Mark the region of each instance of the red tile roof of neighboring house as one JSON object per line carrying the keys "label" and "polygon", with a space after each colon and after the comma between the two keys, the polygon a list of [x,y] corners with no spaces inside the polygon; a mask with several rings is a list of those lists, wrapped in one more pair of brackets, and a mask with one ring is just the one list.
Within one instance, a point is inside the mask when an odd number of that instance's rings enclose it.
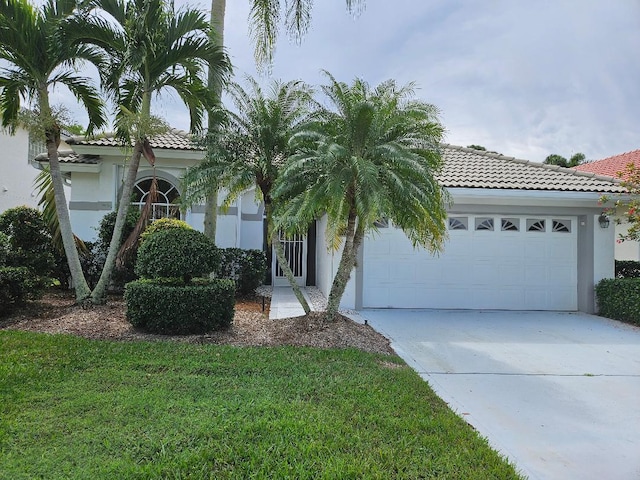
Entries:
{"label": "red tile roof of neighboring house", "polygon": [[[625,169],[628,164],[632,163],[638,168],[640,168],[640,149],[629,152],[609,157],[604,159],[583,164],[575,167],[576,170],[586,172],[591,172],[599,175],[608,176],[616,178],[621,178],[620,173],[624,173]],[[623,179],[627,179],[625,175],[621,175]]]}

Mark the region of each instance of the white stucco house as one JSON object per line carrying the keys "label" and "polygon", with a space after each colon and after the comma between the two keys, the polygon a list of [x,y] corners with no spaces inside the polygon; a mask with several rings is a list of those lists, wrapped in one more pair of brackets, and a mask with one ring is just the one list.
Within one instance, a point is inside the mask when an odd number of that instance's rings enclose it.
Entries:
{"label": "white stucco house", "polygon": [[[443,253],[435,257],[420,249],[414,249],[401,231],[390,224],[365,239],[341,306],[349,308],[423,308],[594,311],[594,286],[600,279],[612,277],[614,272],[614,228],[604,228],[597,222],[603,208],[597,203],[602,193],[620,193],[625,191],[615,179],[464,148],[444,145],[445,166],[438,179],[450,192],[453,202],[448,211],[448,239]],[[69,141],[72,150],[63,154],[62,168],[70,178],[72,187],[69,205],[74,230],[82,239],[93,239],[100,219],[114,207],[129,152],[123,151],[112,137],[89,140],[76,138]],[[153,139],[151,144],[156,156],[156,171],[164,197],[156,206],[156,216],[179,215],[194,227],[203,229],[203,207],[198,205],[181,215],[174,203],[181,191],[180,178],[185,168],[198,162],[204,154],[184,132],[174,130]],[[294,271],[301,284],[316,285],[327,295],[339,259],[337,254],[328,250],[325,240],[326,221],[320,218],[305,237],[288,241],[287,248]],[[256,203],[254,191],[248,191],[227,212],[219,212],[217,242],[220,247],[264,248],[263,206]],[[152,174],[151,166],[141,163],[134,202],[142,202]],[[273,268],[274,283],[282,282],[277,268]]]}
{"label": "white stucco house", "polygon": [[37,195],[34,191],[33,182],[38,173],[31,163],[34,158],[43,148],[39,148],[31,142],[28,131],[18,127],[13,136],[6,130],[0,128],[0,213],[10,208],[24,205],[36,208],[38,200]]}

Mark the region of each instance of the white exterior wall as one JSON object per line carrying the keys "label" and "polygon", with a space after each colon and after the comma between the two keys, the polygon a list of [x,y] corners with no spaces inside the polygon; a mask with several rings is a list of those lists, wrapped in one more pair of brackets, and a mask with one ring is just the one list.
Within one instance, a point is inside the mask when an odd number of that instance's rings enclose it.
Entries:
{"label": "white exterior wall", "polygon": [[264,234],[263,217],[264,210],[256,200],[255,189],[251,189],[243,194],[238,201],[238,209],[240,213],[241,222],[239,243],[239,248],[248,249],[255,249],[262,250],[263,246],[263,238]]}
{"label": "white exterior wall", "polygon": [[640,260],[640,242],[636,241],[624,241],[617,243],[617,241],[621,235],[626,235],[630,224],[626,222],[615,225],[615,237],[616,241],[615,248],[615,260],[632,260],[636,261]]}
{"label": "white exterior wall", "polygon": [[615,241],[616,229],[612,228],[612,224],[606,229],[599,226],[597,214],[594,217],[594,279],[594,285],[604,278],[613,278],[615,273],[614,256],[614,250],[617,254],[616,244]]}
{"label": "white exterior wall", "polygon": [[0,129],[0,212],[18,206],[25,205],[36,208],[38,199],[33,190],[33,182],[38,172],[29,162],[29,136],[27,131],[19,128],[13,136],[6,131]]}
{"label": "white exterior wall", "polygon": [[[72,172],[72,186],[70,215],[74,233],[84,240],[95,241],[100,221],[104,216],[115,208],[118,192],[126,166],[123,162],[125,157],[101,155],[102,163],[98,166],[67,166]],[[239,200],[231,205],[227,213],[219,213],[217,219],[216,244],[222,248],[232,247],[262,249],[263,237],[261,220],[255,220],[261,214],[260,206],[255,203],[254,189],[243,195]],[[192,161],[181,161],[184,167],[175,165],[178,160],[165,158],[156,158],[156,173],[159,178],[165,178],[174,183],[178,183],[186,167],[196,163]],[[186,212],[184,220],[194,228],[200,231],[204,231],[204,214],[201,206]],[[137,175],[138,179],[152,176],[153,171],[143,158]],[[219,207],[225,201],[226,193],[222,190],[218,197]],[[242,213],[249,219],[239,221]],[[84,167],[88,171],[76,171]]]}
{"label": "white exterior wall", "polygon": [[[326,215],[317,221],[316,226],[316,280],[317,286],[324,295],[328,297],[334,277],[337,271],[342,251],[342,245],[337,251],[329,250],[326,240],[327,219]],[[348,282],[340,304],[342,308],[354,309],[356,301],[356,271],[354,269]]]}

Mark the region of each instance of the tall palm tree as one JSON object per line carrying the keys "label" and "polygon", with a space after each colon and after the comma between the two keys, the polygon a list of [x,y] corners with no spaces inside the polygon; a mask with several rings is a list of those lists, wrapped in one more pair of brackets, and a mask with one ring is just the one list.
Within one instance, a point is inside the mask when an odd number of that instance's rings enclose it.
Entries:
{"label": "tall palm tree", "polygon": [[60,124],[52,110],[49,98],[50,89],[59,84],[66,85],[86,110],[89,118],[88,131],[102,127],[105,123],[103,108],[98,92],[87,78],[77,75],[78,62],[88,61],[99,66],[103,60],[95,49],[85,44],[69,41],[70,25],[81,26],[84,15],[78,10],[84,8],[77,0],[48,0],[42,7],[36,8],[26,0],[0,0],[0,58],[9,64],[0,71],[0,110],[3,127],[15,127],[23,100],[37,112],[39,122],[36,134],[44,138],[49,160],[57,213],[64,248],[75,288],[76,300],[80,303],[89,297],[90,290],[84,277],[73,236],[63,185],[57,150],[60,140]]}
{"label": "tall palm tree", "polygon": [[111,19],[95,16],[91,20],[93,29],[82,39],[103,48],[112,58],[112,63],[115,67],[104,79],[119,107],[116,116],[116,124],[120,135],[125,143],[132,141],[133,149],[120,194],[115,226],[103,272],[91,296],[95,303],[102,302],[114,267],[128,208],[140,161],[143,154],[151,164],[154,158],[148,138],[159,131],[158,126],[151,114],[152,99],[168,89],[175,91],[189,110],[192,131],[200,131],[204,113],[210,104],[211,96],[204,79],[204,67],[210,65],[210,74],[222,81],[231,69],[221,48],[213,45],[209,35],[209,23],[200,11],[189,8],[176,10],[173,4],[160,0],[97,0],[96,5]]}
{"label": "tall palm tree", "polygon": [[446,236],[445,228],[447,193],[437,182],[435,175],[443,164],[439,146],[444,130],[438,119],[436,107],[413,99],[413,85],[399,87],[392,81],[385,82],[372,90],[366,82],[358,78],[350,85],[340,82],[325,72],[331,82],[322,88],[333,108],[321,112],[322,120],[293,136],[291,148],[298,150],[281,171],[273,193],[276,200],[275,225],[291,232],[304,232],[313,221],[325,213],[328,219],[327,240],[335,248],[344,245],[338,268],[328,298],[327,315],[330,319],[334,317],[355,263],[358,250],[366,233],[376,229],[375,222],[387,218],[404,231],[415,246],[419,245],[433,251],[439,251]]}
{"label": "tall palm tree", "polygon": [[[283,15],[282,9],[284,5],[285,30],[298,44],[307,32],[310,26],[313,0],[287,0],[283,6],[279,0],[252,0],[249,18],[250,35],[254,43],[254,57],[259,69],[270,69]],[[224,33],[226,0],[211,0],[211,10],[210,21],[213,34],[212,39],[217,46],[224,46]],[[210,191],[206,197],[204,227],[208,237],[215,241],[218,198],[218,186],[212,183],[209,187]],[[221,90],[220,85],[215,79],[209,77],[209,87],[213,93],[215,105],[221,105]],[[348,12],[354,14],[359,12],[364,5],[365,0],[345,0]],[[209,138],[215,145],[215,126],[210,123]]]}
{"label": "tall palm tree", "polygon": [[235,82],[229,85],[229,93],[238,113],[226,112],[228,120],[226,127],[219,135],[206,161],[188,170],[182,181],[185,186],[183,197],[188,204],[203,200],[211,184],[222,185],[229,190],[224,205],[229,205],[250,187],[255,186],[265,206],[268,237],[275,247],[277,259],[306,313],[311,311],[294,279],[293,274],[285,257],[283,248],[277,231],[273,229],[273,207],[272,188],[279,175],[279,169],[292,152],[289,147],[289,140],[296,131],[309,120],[314,104],[311,88],[299,81],[281,82],[273,80],[266,95],[254,78],[247,77],[248,91]]}

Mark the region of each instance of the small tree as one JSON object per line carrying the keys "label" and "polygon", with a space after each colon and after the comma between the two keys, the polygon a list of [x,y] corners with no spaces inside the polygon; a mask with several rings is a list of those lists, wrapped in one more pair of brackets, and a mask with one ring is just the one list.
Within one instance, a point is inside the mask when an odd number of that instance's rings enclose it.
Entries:
{"label": "small tree", "polygon": [[566,168],[572,168],[577,166],[585,162],[586,156],[582,153],[577,153],[572,155],[569,160],[562,156],[557,154],[552,154],[546,157],[543,163],[549,165],[554,165]]}
{"label": "small tree", "polygon": [[330,82],[322,88],[334,107],[318,113],[321,119],[294,135],[292,141],[298,153],[291,157],[280,174],[274,192],[276,226],[292,233],[304,233],[315,219],[325,214],[328,220],[327,243],[335,248],[342,244],[343,250],[328,298],[327,315],[330,320],[335,316],[356,260],[356,256],[365,235],[376,228],[375,222],[383,218],[391,219],[395,225],[403,230],[414,245],[419,245],[431,251],[439,251],[446,236],[445,207],[448,196],[435,177],[443,163],[440,146],[444,130],[438,119],[438,110],[430,104],[412,100],[413,85],[398,87],[394,81],[386,81],[374,89],[359,78],[350,85],[337,81],[326,72]]}
{"label": "small tree", "polygon": [[[621,185],[628,189],[625,195],[625,199],[617,199],[614,203],[615,210],[619,212],[624,219],[630,224],[626,234],[619,234],[618,242],[629,241],[640,241],[640,169],[634,163],[629,163],[622,171],[617,172],[617,176],[624,179]],[[602,196],[599,202],[604,203],[610,201],[610,196]]]}

